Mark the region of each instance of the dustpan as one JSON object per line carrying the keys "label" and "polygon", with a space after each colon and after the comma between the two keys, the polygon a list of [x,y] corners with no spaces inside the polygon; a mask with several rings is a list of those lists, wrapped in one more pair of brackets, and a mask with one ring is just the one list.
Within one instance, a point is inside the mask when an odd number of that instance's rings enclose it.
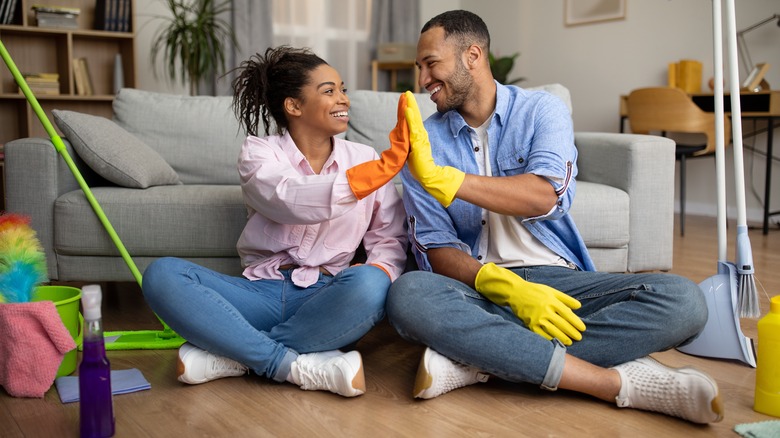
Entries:
{"label": "dustpan", "polygon": [[[137,267],[108,219],[69,154],[64,143],[57,133],[7,51],[0,39],[0,54],[50,138],[56,150],[64,160],[83,192],[92,208],[132,273],[139,286],[142,284],[142,277]],[[186,341],[157,316],[163,326],[163,330],[121,331],[105,332],[105,347],[109,350],[145,349],[165,349],[178,348]]]}
{"label": "dustpan", "polygon": [[[744,274],[736,265],[726,261],[727,246],[726,241],[726,185],[724,131],[723,72],[720,0],[713,0],[714,77],[716,132],[716,161],[718,213],[718,273],[699,284],[707,303],[709,314],[707,322],[702,332],[694,341],[676,349],[684,353],[699,356],[735,360],[756,368],[755,350],[752,340],[742,333],[740,323],[740,304],[742,300],[740,284],[746,281],[739,276]],[[734,130],[735,177],[737,189],[738,217],[738,253],[748,251],[748,259],[753,258],[749,254],[749,241],[745,247],[746,237],[744,197],[744,176],[741,170],[741,121],[738,73],[736,61],[736,36],[734,10],[734,0],[726,0],[727,8],[729,67],[729,74],[732,108],[732,125]],[[752,274],[752,261],[739,261],[741,270]]]}

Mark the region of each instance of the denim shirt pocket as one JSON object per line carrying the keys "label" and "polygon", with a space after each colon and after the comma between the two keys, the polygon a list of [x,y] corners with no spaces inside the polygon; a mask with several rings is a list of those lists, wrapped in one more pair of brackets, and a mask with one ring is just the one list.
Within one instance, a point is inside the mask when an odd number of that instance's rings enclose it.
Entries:
{"label": "denim shirt pocket", "polygon": [[508,154],[498,157],[497,156],[498,172],[494,172],[494,176],[509,176],[518,175],[524,173],[527,167],[527,160],[522,151],[515,150],[512,154]]}

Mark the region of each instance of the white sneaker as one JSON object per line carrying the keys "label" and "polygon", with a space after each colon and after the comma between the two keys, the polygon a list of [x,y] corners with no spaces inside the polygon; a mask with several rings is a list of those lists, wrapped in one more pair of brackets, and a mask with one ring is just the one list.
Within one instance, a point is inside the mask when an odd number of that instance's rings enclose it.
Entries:
{"label": "white sneaker", "polygon": [[476,368],[458,363],[442,355],[430,348],[426,348],[418,368],[413,394],[415,398],[430,399],[459,388],[480,382],[486,382],[490,376]]}
{"label": "white sneaker", "polygon": [[616,401],[619,407],[629,407],[658,412],[682,418],[692,422],[705,424],[721,421],[723,417],[723,407],[717,384],[713,379],[704,373],[689,367],[675,369],[666,366],[649,357],[645,357],[614,367],[620,374],[622,385]]}
{"label": "white sneaker", "polygon": [[247,367],[231,359],[215,355],[196,347],[189,343],[185,343],[179,348],[177,371],[179,381],[190,384],[199,384],[226,377],[239,376],[246,374],[249,371]]}
{"label": "white sneaker", "polygon": [[347,397],[358,396],[366,392],[365,381],[361,354],[356,351],[345,353],[336,350],[332,351],[302,354],[291,364],[291,381],[305,390],[326,390]]}

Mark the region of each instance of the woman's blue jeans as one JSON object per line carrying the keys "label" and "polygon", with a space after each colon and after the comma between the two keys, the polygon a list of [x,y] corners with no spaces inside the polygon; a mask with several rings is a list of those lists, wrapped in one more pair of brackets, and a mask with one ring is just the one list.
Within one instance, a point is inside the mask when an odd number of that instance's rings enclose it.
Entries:
{"label": "woman's blue jeans", "polygon": [[558,340],[549,341],[529,330],[510,308],[496,305],[462,282],[429,272],[414,271],[404,274],[391,286],[387,301],[388,318],[401,336],[408,340],[421,343],[458,362],[473,366],[508,381],[533,383],[547,389],[557,388],[563,368],[566,353],[603,367],[610,367],[689,342],[698,335],[706,323],[708,311],[704,295],[695,283],[678,275],[656,273],[638,274],[620,274],[578,271],[562,267],[533,267],[510,269],[527,281],[545,284],[568,294],[581,302],[582,307],[575,312],[587,326],[582,339],[565,348]]}
{"label": "woman's blue jeans", "polygon": [[175,258],[159,258],[145,270],[143,281],[143,293],[152,310],[175,331],[189,342],[206,351],[235,360],[249,367],[257,374],[284,381],[294,360],[300,354],[338,349],[356,342],[384,317],[384,307],[390,280],[382,270],[374,266],[361,265],[348,268],[334,276],[321,274],[318,282],[305,289],[292,284],[289,270],[282,270],[283,280],[253,280],[225,275],[184,260]]}

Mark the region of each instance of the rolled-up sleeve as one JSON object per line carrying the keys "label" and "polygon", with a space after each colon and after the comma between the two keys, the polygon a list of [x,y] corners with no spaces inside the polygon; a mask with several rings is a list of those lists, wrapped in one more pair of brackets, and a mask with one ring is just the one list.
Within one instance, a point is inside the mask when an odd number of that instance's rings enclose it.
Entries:
{"label": "rolled-up sleeve", "polygon": [[558,219],[567,213],[571,207],[576,192],[577,152],[574,142],[572,120],[567,106],[559,99],[551,95],[544,95],[537,104],[536,111],[533,118],[534,128],[533,142],[528,157],[528,162],[525,172],[544,177],[553,187],[557,196],[556,204],[546,214],[538,216],[525,218],[524,221],[532,221],[552,219]]}

